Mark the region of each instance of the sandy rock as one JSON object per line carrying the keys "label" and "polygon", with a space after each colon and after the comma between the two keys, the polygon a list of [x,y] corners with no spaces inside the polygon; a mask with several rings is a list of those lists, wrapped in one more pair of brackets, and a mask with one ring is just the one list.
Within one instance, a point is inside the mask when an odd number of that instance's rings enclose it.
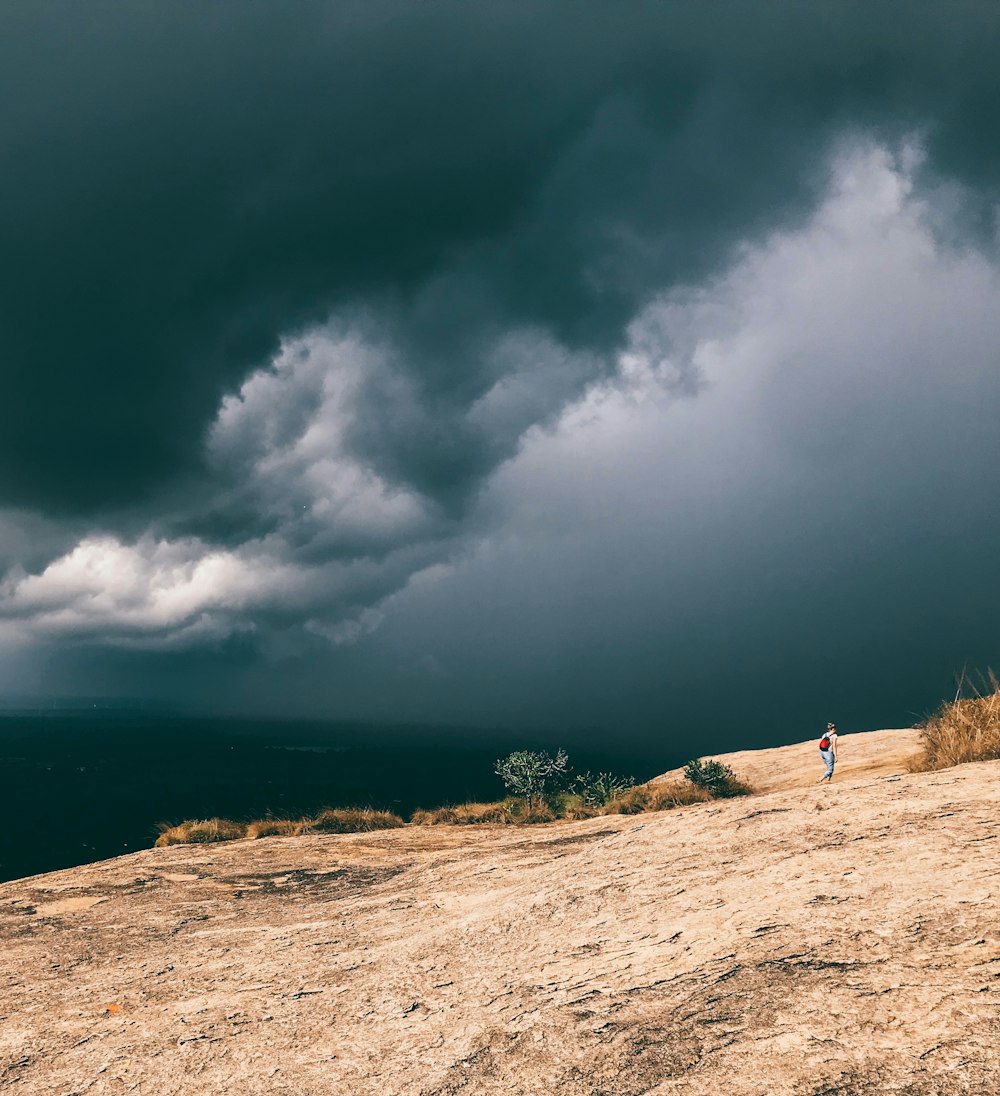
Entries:
{"label": "sandy rock", "polygon": [[815,745],[760,752],[756,760],[782,787],[753,798],[700,805],[669,812],[521,829],[420,827],[362,835],[283,838],[158,849],[0,886],[0,931],[5,957],[0,984],[0,1089],[14,1093],[303,1096],[358,1094],[484,1094],[834,1096],[1000,1093],[999,762],[903,776],[915,740],[911,731],[845,737],[842,769],[832,786],[819,786]]}

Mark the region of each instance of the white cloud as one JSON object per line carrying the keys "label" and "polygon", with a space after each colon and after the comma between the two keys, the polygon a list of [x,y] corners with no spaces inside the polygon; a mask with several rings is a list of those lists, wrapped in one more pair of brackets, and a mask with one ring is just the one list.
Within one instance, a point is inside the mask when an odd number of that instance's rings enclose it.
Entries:
{"label": "white cloud", "polygon": [[37,574],[12,571],[0,587],[4,639],[48,639],[71,638],[133,647],[168,648],[216,642],[234,633],[253,631],[260,621],[301,626],[336,643],[352,642],[377,626],[383,614],[369,603],[381,601],[423,572],[421,557],[413,552],[398,553],[386,560],[329,561],[309,567],[281,559],[258,541],[234,551],[214,549],[195,539],[168,541],[146,537],[129,546],[111,535],[85,538]]}
{"label": "white cloud", "polygon": [[84,636],[124,642],[158,638],[175,643],[217,639],[237,628],[251,626],[240,619],[247,610],[260,605],[261,599],[294,593],[302,578],[274,559],[248,560],[232,552],[214,551],[193,540],[168,542],[147,537],[128,546],[113,536],[89,536],[38,574],[10,574],[0,588],[0,600],[9,628],[14,627],[34,637]]}
{"label": "white cloud", "polygon": [[[616,377],[596,384],[563,412],[553,436],[592,445],[602,429],[622,441],[617,423],[662,422],[663,436],[677,439],[696,421],[703,442],[689,452],[692,460],[705,461],[722,434],[738,437],[744,446],[756,432],[766,432],[768,447],[785,447],[798,458],[810,456],[814,439],[836,436],[861,446],[878,445],[938,413],[934,392],[947,401],[975,402],[977,390],[994,391],[996,345],[1000,339],[1000,285],[996,268],[978,250],[945,248],[935,239],[940,213],[913,190],[912,173],[919,164],[919,151],[907,145],[896,155],[880,145],[843,146],[832,165],[830,193],[808,222],[797,230],[775,234],[759,246],[743,248],[728,272],[703,286],[669,291],[657,296],[630,322]],[[698,399],[679,407],[674,399],[696,392]]]}
{"label": "white cloud", "polygon": [[236,395],[225,398],[208,442],[209,456],[215,468],[237,480],[239,493],[263,516],[278,521],[286,539],[318,545],[326,554],[378,551],[431,534],[436,517],[433,503],[402,484],[390,482],[353,453],[347,436],[355,424],[358,400],[363,384],[373,373],[387,370],[386,353],[330,326],[287,341],[270,368],[252,373]]}

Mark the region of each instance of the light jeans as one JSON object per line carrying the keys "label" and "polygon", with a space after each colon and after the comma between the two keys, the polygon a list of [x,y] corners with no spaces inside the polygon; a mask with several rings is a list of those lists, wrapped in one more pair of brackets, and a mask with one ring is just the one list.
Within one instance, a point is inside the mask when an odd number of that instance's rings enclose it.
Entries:
{"label": "light jeans", "polygon": [[820,751],[821,757],[826,766],[826,770],[822,779],[828,780],[832,779],[835,763],[835,756],[832,749],[821,750]]}

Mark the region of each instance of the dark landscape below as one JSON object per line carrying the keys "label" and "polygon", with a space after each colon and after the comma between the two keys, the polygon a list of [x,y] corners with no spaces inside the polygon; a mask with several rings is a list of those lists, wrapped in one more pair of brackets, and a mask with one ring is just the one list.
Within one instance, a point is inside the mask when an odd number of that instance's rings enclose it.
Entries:
{"label": "dark landscape below", "polygon": [[0,882],[112,857],[152,845],[160,823],[215,816],[248,819],[272,815],[298,817],[328,806],[362,805],[392,810],[406,818],[415,808],[502,797],[505,790],[493,771],[496,759],[514,749],[566,747],[575,770],[608,770],[645,780],[687,759],[663,744],[610,744],[612,736],[596,731],[551,735],[453,728],[399,727],[161,716],[130,712],[9,713],[0,716],[0,768],[4,790],[0,805]]}

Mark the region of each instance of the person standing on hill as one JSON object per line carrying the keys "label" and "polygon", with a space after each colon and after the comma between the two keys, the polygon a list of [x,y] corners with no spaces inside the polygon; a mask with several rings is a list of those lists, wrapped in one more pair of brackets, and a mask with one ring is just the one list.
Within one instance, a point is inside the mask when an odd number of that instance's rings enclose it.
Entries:
{"label": "person standing on hill", "polygon": [[821,757],[825,764],[826,770],[819,782],[831,782],[837,757],[837,740],[838,736],[836,726],[832,722],[827,724],[827,729],[819,743]]}

